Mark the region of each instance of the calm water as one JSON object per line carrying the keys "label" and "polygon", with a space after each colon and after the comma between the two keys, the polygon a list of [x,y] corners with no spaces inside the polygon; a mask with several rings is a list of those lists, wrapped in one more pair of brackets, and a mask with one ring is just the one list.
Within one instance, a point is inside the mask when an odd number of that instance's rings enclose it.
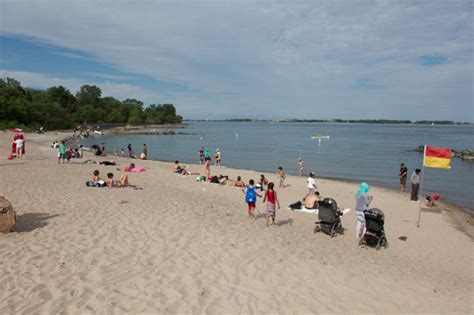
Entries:
{"label": "calm water", "polygon": [[[298,156],[305,160],[306,171],[314,170],[319,177],[360,181],[365,181],[370,184],[398,189],[399,185],[398,173],[400,163],[405,162],[409,169],[409,177],[414,168],[422,168],[422,153],[408,151],[424,144],[440,147],[449,147],[456,150],[474,148],[474,128],[469,126],[432,126],[386,125],[325,124],[311,123],[240,123],[218,122],[192,122],[185,131],[191,135],[159,136],[102,136],[98,138],[85,140],[83,145],[88,146],[95,143],[105,142],[108,150],[125,148],[129,142],[137,154],[141,152],[143,142],[148,144],[150,158],[170,161],[179,160],[186,163],[198,163],[198,151],[201,146],[208,147],[213,157],[216,148],[221,149],[223,166],[262,171],[277,172],[277,166],[283,166],[288,173],[296,175]],[[430,193],[439,192],[444,200],[452,202],[470,210],[474,209],[473,202],[473,190],[474,161],[462,161],[456,158],[452,160],[451,170],[425,168],[424,181],[424,192]],[[317,133],[331,136],[329,140],[323,140],[320,146],[311,136]]]}

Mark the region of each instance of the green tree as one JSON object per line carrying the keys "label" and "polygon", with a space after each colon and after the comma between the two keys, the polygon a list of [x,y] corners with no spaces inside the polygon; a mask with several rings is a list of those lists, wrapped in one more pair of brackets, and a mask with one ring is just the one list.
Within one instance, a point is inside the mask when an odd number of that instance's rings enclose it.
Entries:
{"label": "green tree", "polygon": [[77,93],[76,96],[77,102],[82,106],[86,105],[90,105],[95,108],[99,105],[101,94],[102,93],[100,88],[94,85],[83,85]]}

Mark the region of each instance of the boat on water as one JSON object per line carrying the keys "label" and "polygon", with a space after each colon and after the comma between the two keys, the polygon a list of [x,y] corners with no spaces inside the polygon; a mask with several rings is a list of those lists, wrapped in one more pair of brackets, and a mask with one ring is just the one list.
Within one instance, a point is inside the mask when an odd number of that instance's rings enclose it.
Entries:
{"label": "boat on water", "polygon": [[104,135],[104,132],[98,125],[97,128],[94,128],[93,133],[97,135]]}
{"label": "boat on water", "polygon": [[310,139],[330,139],[330,136],[326,135],[315,135],[310,137],[312,138]]}

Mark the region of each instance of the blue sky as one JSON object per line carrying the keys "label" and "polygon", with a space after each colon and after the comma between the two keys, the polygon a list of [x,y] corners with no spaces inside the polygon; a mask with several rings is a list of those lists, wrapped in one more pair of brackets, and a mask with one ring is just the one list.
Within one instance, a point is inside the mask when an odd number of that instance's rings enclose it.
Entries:
{"label": "blue sky", "polygon": [[185,118],[229,118],[236,117],[285,118],[345,118],[442,119],[473,121],[473,5],[471,1],[318,1],[198,1],[48,1],[2,0],[0,31],[0,76],[17,78],[23,85],[39,88],[62,84],[75,93],[82,84],[97,84],[102,88],[104,96],[141,99],[146,104],[172,102]]}

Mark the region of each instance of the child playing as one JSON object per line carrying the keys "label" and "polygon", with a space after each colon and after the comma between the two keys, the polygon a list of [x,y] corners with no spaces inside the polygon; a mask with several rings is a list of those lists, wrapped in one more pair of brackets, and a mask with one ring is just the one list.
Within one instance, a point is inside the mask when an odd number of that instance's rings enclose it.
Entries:
{"label": "child playing", "polygon": [[282,166],[278,167],[279,171],[279,187],[284,188],[285,188],[285,184],[284,183],[286,175],[282,167],[280,167]]}
{"label": "child playing", "polygon": [[266,206],[265,217],[266,215],[266,225],[268,228],[269,224],[269,218],[272,217],[272,225],[275,224],[276,211],[275,206],[276,204],[278,207],[278,209],[280,209],[280,205],[278,200],[276,191],[274,189],[274,184],[275,183],[271,182],[268,184],[268,188],[266,192],[264,197],[263,202],[267,201]]}
{"label": "child playing", "polygon": [[249,182],[249,184],[246,188],[246,190],[243,190],[245,197],[246,202],[248,205],[248,213],[249,217],[253,217],[253,211],[255,208],[256,196],[261,197],[263,197],[257,193],[256,193],[254,185],[254,181],[252,178]]}

